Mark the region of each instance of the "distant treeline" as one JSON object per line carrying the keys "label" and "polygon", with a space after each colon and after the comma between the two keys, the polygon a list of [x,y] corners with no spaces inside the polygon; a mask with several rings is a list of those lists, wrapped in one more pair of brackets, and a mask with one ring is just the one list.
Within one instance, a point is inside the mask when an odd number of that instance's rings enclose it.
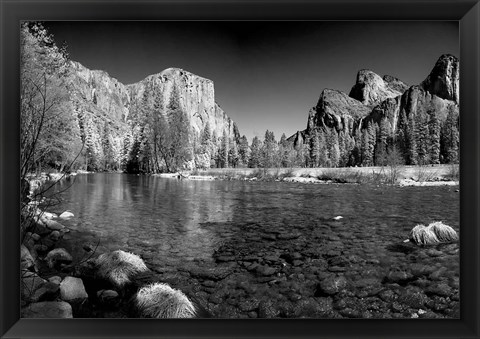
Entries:
{"label": "distant treeline", "polygon": [[312,129],[297,143],[287,140],[284,133],[277,142],[273,132],[267,130],[263,139],[254,137],[250,144],[245,136],[215,135],[207,123],[199,133],[192,129],[187,113],[181,108],[178,90],[174,87],[166,106],[162,101],[162,96],[146,97],[133,103],[127,127],[120,126],[110,119],[94,114],[86,108],[71,85],[72,77],[66,46],[57,47],[46,29],[40,23],[24,23],[21,28],[21,149],[22,174],[53,168],[62,171],[85,169],[95,171],[124,171],[130,173],[146,173],[173,172],[184,169],[199,169],[235,167],[265,168],[278,167],[329,167],[385,165],[392,161],[402,164],[421,164],[458,163],[459,145],[458,112],[451,111],[441,123],[434,111],[427,110],[421,114],[400,117],[399,126],[394,136],[389,133],[391,127],[386,119],[378,121],[370,120],[352,134],[334,128],[320,127]]}

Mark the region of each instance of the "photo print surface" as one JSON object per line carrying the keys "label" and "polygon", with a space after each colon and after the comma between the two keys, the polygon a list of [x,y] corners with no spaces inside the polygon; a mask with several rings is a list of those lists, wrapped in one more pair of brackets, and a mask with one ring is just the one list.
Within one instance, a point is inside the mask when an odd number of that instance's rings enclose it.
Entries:
{"label": "photo print surface", "polygon": [[407,319],[460,318],[459,221],[459,22],[449,21],[325,21],[149,21],[87,22],[50,21],[21,23],[21,278],[22,318],[367,318]]}

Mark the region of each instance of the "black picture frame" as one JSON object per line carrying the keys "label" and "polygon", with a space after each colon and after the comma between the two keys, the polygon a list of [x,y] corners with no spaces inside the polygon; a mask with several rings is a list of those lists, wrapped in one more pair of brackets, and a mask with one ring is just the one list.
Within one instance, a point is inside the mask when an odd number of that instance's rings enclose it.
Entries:
{"label": "black picture frame", "polygon": [[[1,43],[0,188],[0,238],[1,242],[0,287],[0,334],[2,338],[108,338],[221,338],[334,338],[338,337],[371,338],[480,338],[479,258],[479,196],[480,128],[479,121],[480,69],[480,5],[477,0],[397,0],[389,1],[361,0],[297,1],[291,0],[269,1],[186,1],[182,0],[172,1],[110,1],[0,0]],[[58,320],[36,319],[20,319],[19,282],[19,250],[18,232],[20,199],[19,168],[19,24],[21,20],[457,20],[460,26],[460,55],[461,165],[460,187],[461,211],[461,319],[424,320],[420,319],[385,320],[325,320],[303,319],[281,320],[225,320],[205,319],[183,320],[111,319],[72,319]]]}

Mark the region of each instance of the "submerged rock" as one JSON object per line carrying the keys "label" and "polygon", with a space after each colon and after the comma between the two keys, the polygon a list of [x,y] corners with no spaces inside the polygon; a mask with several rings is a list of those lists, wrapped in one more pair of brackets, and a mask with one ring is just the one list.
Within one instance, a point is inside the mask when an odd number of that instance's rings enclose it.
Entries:
{"label": "submerged rock", "polygon": [[49,267],[52,268],[60,266],[62,264],[69,264],[71,263],[73,259],[71,255],[63,248],[56,248],[58,249],[54,249],[48,253],[45,259],[46,260]]}
{"label": "submerged rock", "polygon": [[[217,267],[209,268],[193,267],[188,270],[191,276],[194,277],[209,280],[217,281],[225,278],[234,272],[232,266],[219,266]],[[255,265],[255,270],[257,267]]]}
{"label": "submerged rock", "polygon": [[64,301],[56,302],[52,301],[48,301],[44,302],[33,303],[29,305],[21,310],[21,317],[24,318],[73,318],[72,313],[72,308],[70,304]]}
{"label": "submerged rock", "polygon": [[318,284],[315,292],[315,296],[332,295],[333,295],[339,292],[347,287],[347,279],[343,276],[332,276],[324,279]]}
{"label": "submerged rock", "polygon": [[46,227],[50,229],[51,230],[61,230],[65,228],[65,226],[53,220],[46,220],[45,223]]}

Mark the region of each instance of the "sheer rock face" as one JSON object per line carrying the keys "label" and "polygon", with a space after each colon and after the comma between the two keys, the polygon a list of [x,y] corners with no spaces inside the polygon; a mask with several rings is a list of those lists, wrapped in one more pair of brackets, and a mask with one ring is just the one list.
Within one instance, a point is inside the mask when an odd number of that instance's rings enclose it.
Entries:
{"label": "sheer rock face", "polygon": [[424,89],[429,92],[436,95],[441,98],[453,101],[457,103],[459,102],[459,61],[454,55],[445,54],[440,57],[429,75],[421,84]]}
{"label": "sheer rock face", "polygon": [[408,85],[399,79],[395,77],[388,75],[383,75],[383,80],[387,86],[388,87],[392,90],[402,93],[404,93],[409,87],[409,85]]}
{"label": "sheer rock face", "polygon": [[446,120],[449,109],[458,112],[459,107],[454,101],[443,99],[431,93],[426,91],[420,86],[411,86],[402,96],[387,99],[373,109],[366,119],[363,122],[365,126],[370,120],[378,124],[384,119],[388,120],[391,129],[389,134],[392,136],[396,133],[399,125],[407,124],[410,117],[414,117],[418,115],[422,116],[420,120],[428,121],[428,114],[433,113],[441,124]]}
{"label": "sheer rock face", "polygon": [[389,98],[397,97],[403,93],[407,86],[402,82],[400,80],[390,76],[385,76],[383,80],[379,75],[369,70],[360,70],[357,75],[356,82],[352,88],[349,95],[353,98],[368,106],[374,106]]}
{"label": "sheer rock face", "polygon": [[131,119],[136,103],[140,103],[146,90],[149,102],[152,106],[156,95],[162,95],[164,108],[168,105],[174,84],[176,85],[180,96],[180,102],[183,108],[187,113],[192,127],[198,133],[202,131],[208,121],[212,135],[215,133],[217,137],[222,137],[224,129],[230,138],[239,138],[239,133],[234,123],[226,114],[215,101],[214,85],[213,81],[198,76],[178,68],[169,68],[157,74],[151,75],[143,80],[133,84],[125,85],[110,76],[106,72],[97,70],[90,70],[77,62],[72,62],[73,74],[71,84],[74,100],[82,106],[84,112],[93,114],[97,120],[107,121],[113,124],[120,136],[128,126],[127,122]]}
{"label": "sheer rock face", "polygon": [[349,96],[342,92],[328,89],[323,90],[316,106],[309,111],[306,129],[295,134],[287,139],[296,145],[302,142],[306,142],[315,130],[323,130],[329,133],[336,132],[339,137],[341,133],[343,138],[351,137],[355,146],[360,148],[362,142],[361,138],[366,134],[370,123],[377,127],[388,128],[387,137],[400,139],[415,132],[415,127],[411,127],[413,119],[417,125],[427,124],[436,121],[442,129],[449,114],[458,119],[459,113],[459,62],[456,57],[449,55],[442,55],[437,62],[431,73],[420,85],[409,86],[397,78],[387,75],[382,78],[373,72],[366,70],[358,71],[357,80],[351,91]]}
{"label": "sheer rock face", "polygon": [[74,76],[72,82],[73,87],[77,96],[77,99],[86,103],[90,111],[95,111],[107,116],[116,121],[124,121],[128,115],[130,100],[129,92],[126,87],[116,79],[109,76],[106,72],[98,70],[91,70],[76,62],[71,62]]}
{"label": "sheer rock face", "polygon": [[371,109],[359,101],[348,96],[347,94],[337,90],[325,89],[322,92],[316,106],[310,110],[307,125],[307,135],[315,128],[323,127],[326,128],[334,128],[338,131],[345,130],[352,132],[354,121],[362,118],[366,116],[370,113]]}
{"label": "sheer rock face", "polygon": [[132,103],[135,101],[141,101],[146,90],[149,98],[153,100],[156,95],[161,95],[163,99],[164,111],[168,105],[174,86],[176,86],[180,97],[180,103],[187,114],[190,120],[191,125],[196,132],[200,133],[208,122],[212,135],[214,131],[218,138],[222,136],[225,129],[227,136],[232,137],[235,135],[233,122],[220,107],[215,101],[214,83],[210,80],[193,74],[184,70],[177,68],[168,68],[160,73],[151,75],[139,82],[127,86]]}

